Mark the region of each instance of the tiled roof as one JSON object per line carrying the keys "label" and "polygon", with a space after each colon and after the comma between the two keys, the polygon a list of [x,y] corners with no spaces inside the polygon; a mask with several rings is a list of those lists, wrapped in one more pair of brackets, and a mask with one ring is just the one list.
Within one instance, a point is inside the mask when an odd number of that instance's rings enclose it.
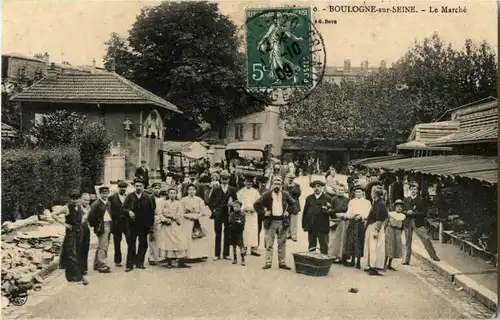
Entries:
{"label": "tiled roof", "polygon": [[195,142],[191,141],[165,141],[163,144],[163,151],[171,153],[181,153],[185,151],[187,151],[189,146]]}
{"label": "tiled roof", "polygon": [[491,142],[495,142],[498,138],[498,125],[489,125],[482,127],[458,132],[441,138],[436,140],[427,142],[427,145],[434,146],[442,146],[463,144],[472,143]]}
{"label": "tiled roof", "polygon": [[27,56],[19,53],[9,53],[5,54],[2,54],[2,57],[11,57],[21,59],[34,61],[41,62],[45,63],[45,60],[39,58]]}
{"label": "tiled roof", "polygon": [[452,147],[436,147],[430,146],[424,141],[420,141],[415,140],[411,141],[408,141],[408,142],[397,145],[397,149],[400,150],[431,150],[448,151],[452,151]]}
{"label": "tiled roof", "polygon": [[457,155],[451,155],[449,156],[435,156],[411,158],[396,160],[373,162],[367,163],[366,166],[372,168],[379,168],[387,170],[397,170],[401,169],[411,171],[441,176],[460,176],[487,182],[494,184],[498,182],[498,174],[492,174],[492,171],[498,171],[497,157],[488,157]]}
{"label": "tiled roof", "polygon": [[47,102],[61,103],[124,104],[148,104],[160,107],[179,113],[181,113],[177,107],[171,103],[146,90],[115,73],[105,72],[107,73],[81,74],[62,74],[53,79],[48,77],[44,78],[25,90],[11,98],[12,101]]}

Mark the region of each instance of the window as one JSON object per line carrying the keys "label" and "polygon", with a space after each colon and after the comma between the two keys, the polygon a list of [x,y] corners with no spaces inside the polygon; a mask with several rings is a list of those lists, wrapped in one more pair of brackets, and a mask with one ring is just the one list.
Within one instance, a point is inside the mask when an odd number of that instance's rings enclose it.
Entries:
{"label": "window", "polygon": [[221,125],[220,127],[219,125],[218,132],[218,138],[221,139],[226,139],[226,125]]}
{"label": "window", "polygon": [[235,139],[238,140],[242,140],[243,138],[243,134],[244,128],[243,124],[235,124]]}
{"label": "window", "polygon": [[261,138],[261,124],[253,124],[252,127],[252,136],[253,140],[260,140]]}

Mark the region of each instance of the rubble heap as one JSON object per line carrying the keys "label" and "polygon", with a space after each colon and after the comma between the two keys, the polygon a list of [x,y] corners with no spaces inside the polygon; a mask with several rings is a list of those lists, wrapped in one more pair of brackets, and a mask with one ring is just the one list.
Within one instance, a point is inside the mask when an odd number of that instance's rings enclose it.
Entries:
{"label": "rubble heap", "polygon": [[[44,279],[38,275],[40,271],[53,262],[60,252],[65,232],[64,227],[58,223],[52,218],[52,214],[49,210],[45,210],[43,215],[39,216],[33,216],[23,220],[19,220],[15,222],[6,222],[2,224],[2,241],[1,246],[2,250],[1,254],[2,262],[1,274],[2,288],[2,297],[21,286],[29,289],[40,290]],[[57,212],[57,208],[53,208],[53,212]]]}

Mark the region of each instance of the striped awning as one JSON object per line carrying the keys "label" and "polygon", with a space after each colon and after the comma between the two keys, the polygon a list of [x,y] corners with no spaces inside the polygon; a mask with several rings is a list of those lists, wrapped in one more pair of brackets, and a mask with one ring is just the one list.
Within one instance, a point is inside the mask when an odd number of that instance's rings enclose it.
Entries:
{"label": "striped awning", "polygon": [[405,158],[405,156],[400,154],[395,154],[397,155],[390,155],[374,157],[356,159],[352,160],[350,164],[354,166],[365,165],[368,163],[379,162],[384,161],[395,160]]}
{"label": "striped awning", "polygon": [[462,131],[425,143],[430,146],[443,146],[464,144],[473,143],[495,142],[498,138],[498,125],[489,125],[484,127]]}
{"label": "striped awning", "polygon": [[386,170],[404,170],[442,176],[456,176],[469,178],[494,184],[498,183],[498,165],[496,157],[467,156],[465,155],[452,155],[448,156],[435,156],[411,158],[367,163],[365,166],[372,168],[378,168]]}

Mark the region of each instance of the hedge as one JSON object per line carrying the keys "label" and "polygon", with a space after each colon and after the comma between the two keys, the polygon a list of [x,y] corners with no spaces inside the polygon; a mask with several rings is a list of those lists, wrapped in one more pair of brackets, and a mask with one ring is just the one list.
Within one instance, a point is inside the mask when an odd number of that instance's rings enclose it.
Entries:
{"label": "hedge", "polygon": [[67,147],[63,148],[39,149],[12,149],[3,151],[1,160],[2,168],[2,221],[14,220],[19,218],[23,219],[35,214],[41,214],[45,208],[49,208],[53,205],[65,202],[71,191],[80,191],[81,183],[81,170],[80,157],[77,149]]}

